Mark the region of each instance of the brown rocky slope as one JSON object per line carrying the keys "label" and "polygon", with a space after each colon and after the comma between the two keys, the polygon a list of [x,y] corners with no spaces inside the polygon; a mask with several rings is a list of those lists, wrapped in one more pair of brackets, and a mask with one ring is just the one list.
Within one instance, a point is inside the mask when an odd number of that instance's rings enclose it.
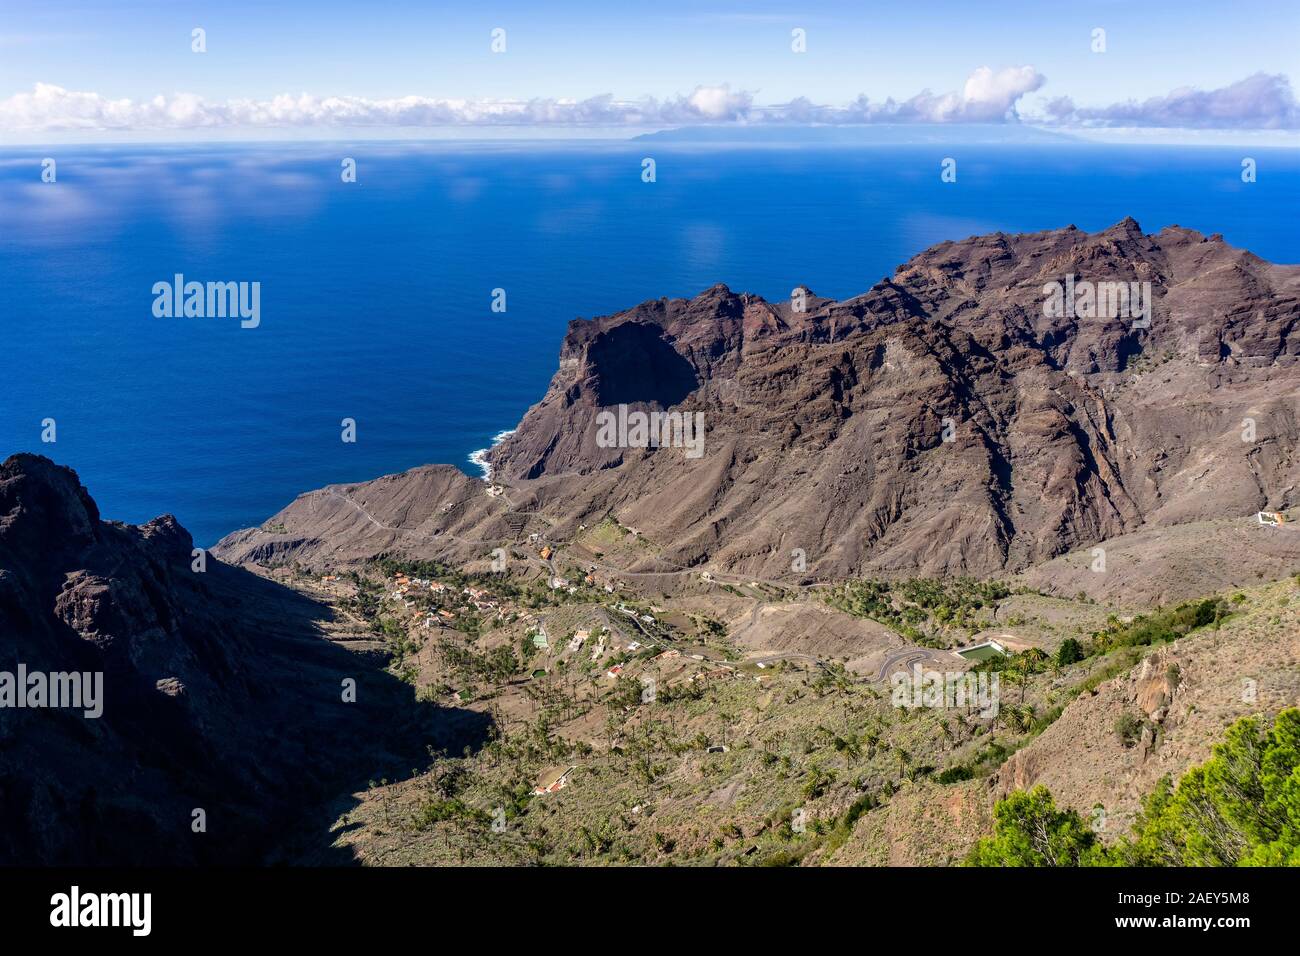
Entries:
{"label": "brown rocky slope", "polygon": [[[660,299],[612,316],[571,322],[551,388],[489,459],[506,494],[490,499],[479,484],[448,469],[429,469],[302,497],[275,517],[276,532],[240,531],[217,546],[231,560],[348,561],[383,552],[480,556],[496,544],[539,530],[560,541],[611,515],[657,545],[655,568],[698,568],[793,581],[868,573],[989,575],[1023,569],[1073,550],[1143,529],[1243,516],[1294,505],[1300,436],[1300,267],[1272,265],[1221,240],[1174,226],[1148,236],[1130,218],[1094,235],[1073,227],[1028,235],[997,234],[941,244],[923,252],[861,296],[838,303],[809,294],[805,310],[716,286],[691,299]],[[692,460],[679,448],[606,448],[597,441],[597,415],[621,404],[633,410],[702,412],[705,425],[704,454]],[[1152,306],[1148,329],[1123,316],[1093,319],[1044,314],[1045,286],[1071,275],[1081,282],[1149,282]],[[791,572],[794,548],[806,554],[806,572]]]}

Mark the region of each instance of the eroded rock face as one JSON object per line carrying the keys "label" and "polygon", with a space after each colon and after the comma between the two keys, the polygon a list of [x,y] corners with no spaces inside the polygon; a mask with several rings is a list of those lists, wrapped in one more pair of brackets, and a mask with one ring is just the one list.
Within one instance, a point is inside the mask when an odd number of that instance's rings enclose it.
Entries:
{"label": "eroded rock face", "polygon": [[1135,698],[1135,704],[1145,716],[1156,723],[1160,723],[1164,718],[1172,701],[1178,685],[1178,669],[1172,654],[1162,649],[1144,659],[1139,669]]}
{"label": "eroded rock face", "polygon": [[[303,495],[271,520],[285,532],[241,531],[220,542],[217,552],[230,561],[294,560],[328,567],[388,552],[463,561],[476,555],[463,541],[521,541],[529,529],[562,541],[612,515],[653,542],[657,559],[638,570],[709,568],[793,583],[854,575],[1005,575],[1084,547],[1295,504],[1300,475],[1300,267],[1272,265],[1214,238],[1174,226],[1148,236],[1130,219],[1093,235],[1073,227],[1028,235],[995,234],[940,244],[920,254],[862,295],[839,303],[808,292],[803,301],[774,303],[716,286],[691,299],[659,299],[611,316],[570,322],[550,389],[489,459],[508,496],[488,499],[482,484],[443,466]],[[622,403],[629,411],[701,414],[704,422],[703,455],[690,458],[681,447],[604,447],[599,418]],[[1053,311],[1044,302],[1069,276],[1075,282],[1136,284],[1150,306],[1149,322],[1130,315],[1088,319],[1080,309]],[[795,548],[806,555],[806,570],[791,572]]]}
{"label": "eroded rock face", "polygon": [[[490,459],[499,475],[519,481],[553,478],[543,499],[556,517],[576,523],[611,513],[669,547],[677,559],[758,574],[784,574],[792,547],[806,550],[812,575],[867,571],[988,574],[1023,568],[1068,550],[1147,527],[1238,514],[1293,504],[1298,474],[1300,268],[1275,266],[1213,238],[1174,226],[1148,236],[1129,218],[1096,235],[1072,227],[1038,234],[982,236],[929,248],[862,296],[839,303],[808,295],[806,311],[715,287],[690,300],[654,300],[613,316],[571,323],[552,387]],[[706,417],[706,454],[692,462],[678,449],[599,448],[596,416],[618,397],[635,409],[699,411]],[[1098,318],[1048,313],[1046,288],[1070,282],[1121,283],[1150,295],[1149,329],[1127,314]],[[1246,443],[1240,433],[1250,418],[1267,438]],[[698,385],[678,400],[687,383],[686,365]]]}
{"label": "eroded rock face", "polygon": [[[405,690],[371,663],[323,640],[317,628],[326,610],[286,589],[208,556],[205,572],[193,571],[190,535],[169,515],[137,527],[101,521],[96,506],[73,472],[35,455],[15,455],[0,465],[0,671],[101,674],[100,717],[87,718],[84,710],[0,707],[0,864],[255,862],[322,799],[335,796],[354,776],[371,773],[406,752],[422,754],[426,740],[416,733],[424,717]],[[357,704],[343,705],[339,688],[346,677],[358,681]],[[192,830],[194,809],[205,810],[207,833]]]}

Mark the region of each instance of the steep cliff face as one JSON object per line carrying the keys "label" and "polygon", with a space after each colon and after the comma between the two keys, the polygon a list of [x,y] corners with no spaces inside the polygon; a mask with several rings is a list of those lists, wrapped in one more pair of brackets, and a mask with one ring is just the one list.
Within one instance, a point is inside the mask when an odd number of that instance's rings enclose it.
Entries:
{"label": "steep cliff face", "polygon": [[[550,513],[573,524],[611,513],[668,547],[677,561],[772,575],[788,573],[792,548],[806,551],[810,573],[834,575],[864,570],[986,574],[1025,567],[1072,549],[1139,529],[1291,505],[1297,481],[1300,268],[1271,265],[1222,241],[1174,226],[1147,236],[1131,218],[1095,235],[1073,228],[1020,236],[997,234],[941,244],[919,255],[861,297],[837,303],[808,294],[804,310],[715,287],[691,300],[658,300],[613,316],[571,323],[551,387],[490,459],[499,476],[517,481],[553,478],[540,493]],[[622,402],[632,410],[701,412],[706,425],[705,454],[694,461],[679,448],[600,447],[597,415]]]}
{"label": "steep cliff face", "polygon": [[[421,718],[405,686],[381,673],[378,666],[329,643],[318,631],[326,610],[278,585],[208,557],[205,570],[194,571],[191,536],[169,515],[137,527],[101,521],[97,508],[73,472],[35,455],[17,455],[0,464],[0,673],[83,673],[103,682],[95,707],[0,707],[0,863],[168,863],[256,861],[287,829],[299,827],[313,800],[333,795],[356,775],[374,772],[403,752],[423,752],[415,731]],[[349,677],[358,683],[357,703],[344,703],[341,682]],[[206,832],[195,832],[196,811],[201,811]]]}
{"label": "steep cliff face", "polygon": [[[653,544],[655,558],[636,570],[707,568],[789,582],[861,574],[1006,574],[1112,539],[1292,506],[1300,478],[1300,267],[1272,265],[1215,237],[1172,226],[1150,236],[1127,220],[1094,235],[1073,227],[1035,234],[981,236],[931,247],[861,296],[837,302],[808,293],[801,302],[771,302],[716,286],[691,299],[659,299],[611,316],[571,322],[549,390],[490,457],[502,497],[449,469],[428,469],[304,495],[274,518],[287,532],[240,531],[217,549],[231,561],[277,558],[329,564],[390,552],[464,560],[535,530],[560,543],[612,516]],[[627,413],[701,415],[703,451],[606,441],[601,421],[621,408]]]}

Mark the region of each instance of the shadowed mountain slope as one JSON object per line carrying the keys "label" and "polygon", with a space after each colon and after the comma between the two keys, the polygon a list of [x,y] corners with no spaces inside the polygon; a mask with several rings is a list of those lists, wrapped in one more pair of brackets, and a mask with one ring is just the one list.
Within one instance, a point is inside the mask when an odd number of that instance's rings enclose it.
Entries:
{"label": "shadowed mountain slope", "polygon": [[[382,671],[382,662],[359,656],[325,639],[322,629],[331,611],[289,589],[208,556],[205,571],[194,570],[190,535],[169,514],[137,527],[104,520],[73,472],[35,455],[15,455],[0,465],[0,671],[102,673],[102,716],[87,718],[83,709],[0,707],[0,864],[256,863],[319,803],[393,765],[407,770],[439,728],[469,740],[482,732],[482,720],[415,705],[411,689]],[[343,702],[343,681],[356,681],[356,703]],[[202,810],[207,832],[194,832],[195,810]]]}

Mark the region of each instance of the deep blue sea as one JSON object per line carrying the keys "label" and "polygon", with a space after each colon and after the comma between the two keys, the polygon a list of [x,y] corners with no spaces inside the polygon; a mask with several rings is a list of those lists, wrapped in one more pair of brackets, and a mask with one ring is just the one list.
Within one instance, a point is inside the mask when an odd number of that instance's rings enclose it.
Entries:
{"label": "deep blue sea", "polygon": [[[18,450],[37,451],[75,468],[108,517],[137,523],[169,510],[206,546],[233,529],[260,523],[299,493],[332,482],[361,480],[436,461],[477,471],[467,456],[513,425],[547,387],[568,320],[616,311],[652,297],[692,295],[721,280],[737,290],[784,298],[798,284],[836,298],[860,293],[931,243],[997,230],[1016,232],[1075,225],[1093,231],[1132,214],[1148,232],[1175,223],[1213,233],[1275,262],[1300,262],[1300,158],[1283,150],[1077,146],[697,149],[645,143],[495,144],[10,148],[0,152],[0,458]],[[261,282],[261,325],[241,330],[238,319],[154,317],[152,285],[178,273],[191,280]],[[945,155],[958,156],[958,182],[942,184],[938,164]],[[1242,184],[1239,165],[1246,154],[1259,161],[1258,182]],[[341,182],[341,158],[357,159],[358,182]],[[41,183],[41,159],[57,160],[57,183]],[[641,158],[656,158],[657,182],[641,182]],[[357,442],[339,440],[344,417],[357,420]],[[40,442],[45,417],[57,422],[57,443]],[[506,289],[506,313],[491,312],[494,288]]]}

